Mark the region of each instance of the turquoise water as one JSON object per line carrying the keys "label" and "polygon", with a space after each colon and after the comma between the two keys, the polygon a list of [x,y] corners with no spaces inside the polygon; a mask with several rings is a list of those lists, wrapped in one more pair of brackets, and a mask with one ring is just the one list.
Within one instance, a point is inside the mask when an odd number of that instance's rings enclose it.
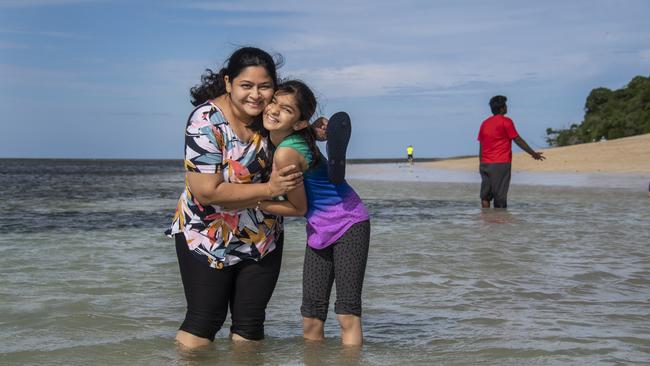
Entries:
{"label": "turquoise water", "polygon": [[[647,196],[647,177],[620,175],[581,176],[513,175],[508,212],[478,209],[478,183],[474,174],[401,168],[397,166],[350,166],[351,181],[369,207],[372,219],[372,241],[364,291],[364,330],[367,344],[357,350],[340,347],[334,313],[327,322],[325,343],[305,343],[300,336],[301,270],[305,236],[301,219],[288,220],[282,274],[267,313],[267,338],[264,342],[238,347],[230,343],[223,329],[211,349],[192,353],[178,351],[172,339],[183,317],[185,305],[172,241],[162,235],[184,182],[178,162],[144,161],[39,161],[1,160],[0,179],[0,219],[3,233],[0,243],[0,365],[72,365],[103,364],[146,365],[212,365],[387,364],[508,365],[647,364],[650,359],[650,202]],[[400,182],[375,180],[398,177]]]}

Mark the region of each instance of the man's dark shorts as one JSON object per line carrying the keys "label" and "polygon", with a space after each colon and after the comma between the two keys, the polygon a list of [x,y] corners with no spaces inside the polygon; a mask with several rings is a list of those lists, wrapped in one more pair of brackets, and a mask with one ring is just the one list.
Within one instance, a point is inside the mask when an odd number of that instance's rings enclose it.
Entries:
{"label": "man's dark shorts", "polygon": [[490,201],[494,200],[494,208],[507,208],[507,195],[509,187],[511,175],[511,163],[481,163],[479,169],[482,180],[481,184],[480,199]]}

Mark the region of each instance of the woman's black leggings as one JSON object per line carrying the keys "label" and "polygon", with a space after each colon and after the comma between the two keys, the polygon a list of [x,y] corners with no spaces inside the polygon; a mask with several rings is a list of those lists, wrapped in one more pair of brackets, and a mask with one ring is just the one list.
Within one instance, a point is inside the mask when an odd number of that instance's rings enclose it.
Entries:
{"label": "woman's black leggings", "polygon": [[260,261],[246,260],[219,270],[210,267],[196,258],[188,248],[187,243],[183,234],[175,234],[177,256],[187,304],[187,313],[180,329],[196,336],[213,340],[225,321],[229,306],[230,308],[232,324],[230,331],[250,340],[259,340],[264,338],[265,311],[274,289],[280,272],[283,244],[283,234],[278,238],[275,249]]}

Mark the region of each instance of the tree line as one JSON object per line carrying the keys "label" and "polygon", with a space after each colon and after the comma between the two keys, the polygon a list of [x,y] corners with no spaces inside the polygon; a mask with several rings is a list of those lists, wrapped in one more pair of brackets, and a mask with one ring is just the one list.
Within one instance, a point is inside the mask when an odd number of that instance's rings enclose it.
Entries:
{"label": "tree line", "polygon": [[549,146],[564,146],[596,141],[604,139],[608,140],[641,134],[650,133],[650,77],[636,76],[623,88],[616,90],[601,87],[592,90],[586,100],[584,120],[579,124],[573,124],[567,129],[558,129],[546,128],[546,140]]}

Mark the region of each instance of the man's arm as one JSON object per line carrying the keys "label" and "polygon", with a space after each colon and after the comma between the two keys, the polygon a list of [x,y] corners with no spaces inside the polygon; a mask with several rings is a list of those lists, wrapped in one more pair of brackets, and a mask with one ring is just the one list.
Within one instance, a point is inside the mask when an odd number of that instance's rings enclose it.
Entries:
{"label": "man's arm", "polygon": [[514,140],[514,141],[519,147],[530,155],[536,160],[544,160],[545,158],[541,152],[536,152],[519,136],[517,136]]}

